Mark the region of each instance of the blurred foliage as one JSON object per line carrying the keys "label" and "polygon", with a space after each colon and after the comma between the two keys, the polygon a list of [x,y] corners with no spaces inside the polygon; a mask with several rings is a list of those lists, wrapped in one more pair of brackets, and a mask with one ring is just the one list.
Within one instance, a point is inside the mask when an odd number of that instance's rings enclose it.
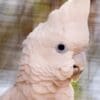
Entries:
{"label": "blurred foliage", "polygon": [[80,86],[79,81],[72,81],[72,83],[71,83],[74,89],[75,93],[75,99],[77,100],[77,97],[80,97],[82,93],[82,90]]}
{"label": "blurred foliage", "polygon": [[44,22],[47,18],[47,17],[51,11],[57,8],[60,8],[58,7],[66,1],[67,0],[39,0],[37,1],[35,0],[33,8],[33,23],[34,27],[38,25],[40,22]]}

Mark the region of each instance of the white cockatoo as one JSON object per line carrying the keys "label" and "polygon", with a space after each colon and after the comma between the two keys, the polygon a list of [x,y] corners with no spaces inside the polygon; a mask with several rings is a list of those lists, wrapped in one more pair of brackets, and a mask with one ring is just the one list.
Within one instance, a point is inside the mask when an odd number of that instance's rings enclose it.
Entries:
{"label": "white cockatoo", "polygon": [[84,52],[87,47],[89,43],[89,37],[88,22],[88,18],[90,6],[90,0],[69,0],[59,8],[50,13],[46,22],[42,23],[39,24],[29,35],[23,43],[23,47],[20,65],[20,69],[19,72],[15,85],[2,96],[0,100],[74,100],[74,93],[70,83],[73,78],[82,72],[84,64],[83,62],[85,59]]}

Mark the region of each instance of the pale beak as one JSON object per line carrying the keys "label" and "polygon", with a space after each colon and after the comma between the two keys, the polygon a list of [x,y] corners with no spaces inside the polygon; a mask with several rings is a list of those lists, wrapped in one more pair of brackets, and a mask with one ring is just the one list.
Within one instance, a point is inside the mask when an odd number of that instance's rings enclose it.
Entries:
{"label": "pale beak", "polygon": [[79,69],[81,68],[77,65],[73,65],[73,72],[72,79],[74,80],[78,80],[80,78],[80,74],[83,72],[83,69]]}

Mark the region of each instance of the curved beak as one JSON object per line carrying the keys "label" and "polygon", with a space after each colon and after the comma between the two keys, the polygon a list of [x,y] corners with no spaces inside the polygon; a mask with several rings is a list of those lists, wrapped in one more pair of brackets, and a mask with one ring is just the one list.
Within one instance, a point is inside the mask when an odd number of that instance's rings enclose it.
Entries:
{"label": "curved beak", "polygon": [[73,80],[77,80],[81,77],[80,76],[84,69],[79,69],[81,68],[77,65],[74,65],[73,68],[73,73],[72,78]]}

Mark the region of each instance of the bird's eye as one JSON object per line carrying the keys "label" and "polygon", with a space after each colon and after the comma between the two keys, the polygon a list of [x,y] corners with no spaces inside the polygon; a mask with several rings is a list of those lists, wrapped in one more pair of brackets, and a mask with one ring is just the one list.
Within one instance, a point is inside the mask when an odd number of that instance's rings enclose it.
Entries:
{"label": "bird's eye", "polygon": [[57,52],[60,53],[65,53],[67,50],[66,45],[61,43],[62,44],[58,44],[56,48]]}

